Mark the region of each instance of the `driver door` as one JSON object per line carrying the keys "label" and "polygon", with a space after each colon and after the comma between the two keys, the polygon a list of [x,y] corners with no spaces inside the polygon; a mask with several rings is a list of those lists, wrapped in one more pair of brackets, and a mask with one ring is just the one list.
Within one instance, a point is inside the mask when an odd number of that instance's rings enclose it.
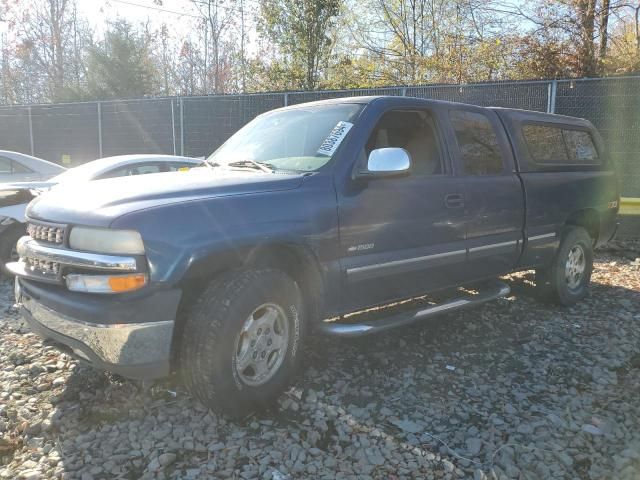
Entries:
{"label": "driver door", "polygon": [[466,259],[464,212],[464,186],[451,172],[448,158],[435,113],[425,109],[401,109],[387,111],[381,117],[370,135],[360,160],[364,165],[370,152],[377,148],[394,147],[404,148],[410,155],[412,166],[409,174],[399,177],[356,179],[338,196],[341,246],[341,264],[344,286],[343,304],[346,311],[417,295],[456,284],[463,278]]}

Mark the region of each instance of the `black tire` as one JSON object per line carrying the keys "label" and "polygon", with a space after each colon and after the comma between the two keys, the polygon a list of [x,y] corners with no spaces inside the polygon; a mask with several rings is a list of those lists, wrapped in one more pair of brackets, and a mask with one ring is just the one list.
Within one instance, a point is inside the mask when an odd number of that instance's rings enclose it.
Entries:
{"label": "black tire", "polygon": [[[585,229],[581,227],[568,227],[563,233],[560,246],[552,264],[549,268],[536,270],[536,284],[541,295],[548,299],[565,306],[573,305],[586,296],[588,292],[593,265],[593,241]],[[576,255],[583,254],[584,262],[584,269],[582,274],[568,275],[570,270],[567,265],[571,254]]]}
{"label": "black tire", "polygon": [[0,270],[5,277],[14,277],[6,268],[5,264],[11,261],[17,261],[17,253],[15,249],[16,244],[19,239],[26,234],[26,227],[22,224],[16,223],[0,235]]}
{"label": "black tire", "polygon": [[[188,317],[180,341],[180,367],[187,387],[193,395],[208,407],[233,417],[239,417],[271,405],[290,384],[297,370],[301,354],[301,346],[305,331],[303,303],[300,291],[296,283],[283,272],[271,269],[232,271],[211,282],[202,294]],[[271,378],[259,385],[250,385],[242,378],[246,371],[238,372],[237,348],[242,339],[240,335],[246,322],[266,304],[281,308],[280,322],[286,322],[288,330],[286,352],[278,368],[272,369]]]}

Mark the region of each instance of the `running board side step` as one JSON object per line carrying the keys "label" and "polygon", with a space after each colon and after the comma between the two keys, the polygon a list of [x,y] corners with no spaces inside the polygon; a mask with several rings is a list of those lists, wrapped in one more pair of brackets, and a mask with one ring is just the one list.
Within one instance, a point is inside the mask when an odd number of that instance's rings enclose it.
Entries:
{"label": "running board side step", "polygon": [[317,327],[317,331],[322,334],[345,337],[354,337],[377,333],[389,329],[407,325],[441,314],[463,309],[481,304],[498,298],[507,296],[510,292],[510,288],[506,283],[499,281],[487,283],[477,288],[477,294],[464,294],[431,306],[422,306],[417,309],[394,314],[390,316],[360,323],[344,323],[339,320],[321,322]]}

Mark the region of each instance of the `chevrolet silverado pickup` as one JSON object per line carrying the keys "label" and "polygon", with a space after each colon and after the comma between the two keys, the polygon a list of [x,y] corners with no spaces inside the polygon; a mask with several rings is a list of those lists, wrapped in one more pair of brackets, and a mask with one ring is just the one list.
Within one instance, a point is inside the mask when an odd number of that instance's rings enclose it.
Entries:
{"label": "chevrolet silverado pickup", "polygon": [[[18,242],[19,261],[6,265],[16,276],[16,301],[32,329],[73,355],[99,368],[133,378],[151,379],[179,372],[192,393],[207,405],[235,416],[269,404],[288,386],[301,356],[301,342],[311,331],[345,337],[376,333],[510,294],[508,285],[497,278],[512,271],[535,270],[538,289],[561,304],[569,306],[587,295],[595,247],[614,236],[619,195],[615,173],[597,130],[586,120],[542,113],[402,97],[362,97],[330,100],[287,107],[260,115],[240,130],[208,158],[206,167],[186,172],[103,180],[43,194],[31,202],[27,210],[28,234]],[[364,319],[348,313],[429,294],[437,300],[415,302],[414,307]]]}

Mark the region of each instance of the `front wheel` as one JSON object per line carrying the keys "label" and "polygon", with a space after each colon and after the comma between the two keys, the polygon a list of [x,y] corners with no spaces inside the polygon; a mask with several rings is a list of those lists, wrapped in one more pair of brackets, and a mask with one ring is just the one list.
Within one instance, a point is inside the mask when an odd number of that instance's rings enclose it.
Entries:
{"label": "front wheel", "polygon": [[198,301],[186,322],[181,341],[180,355],[181,367],[188,388],[203,404],[215,410],[237,417],[272,403],[290,384],[299,362],[301,343],[303,335],[303,302],[297,284],[285,273],[272,269],[233,271],[211,282]]}
{"label": "front wheel", "polygon": [[556,302],[566,306],[573,305],[587,295],[593,266],[593,242],[586,230],[580,227],[571,227],[565,231],[559,248],[553,263],[549,268],[536,271],[536,277],[539,289]]}

